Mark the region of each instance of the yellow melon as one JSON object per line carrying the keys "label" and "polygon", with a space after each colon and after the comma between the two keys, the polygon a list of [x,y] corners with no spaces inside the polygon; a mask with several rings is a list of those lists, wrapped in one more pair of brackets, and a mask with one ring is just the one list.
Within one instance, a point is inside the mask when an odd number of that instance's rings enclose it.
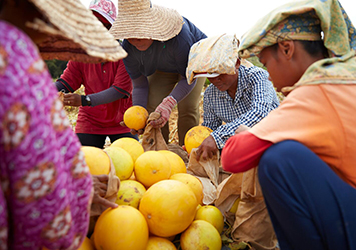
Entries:
{"label": "yellow melon", "polygon": [[94,240],[96,249],[101,250],[126,249],[145,250],[148,242],[149,233],[146,220],[138,210],[130,206],[121,205],[114,209],[110,208],[104,211],[99,217],[94,230]]}
{"label": "yellow melon", "polygon": [[177,154],[171,151],[167,150],[160,150],[157,152],[159,152],[166,156],[170,164],[171,168],[171,175],[178,173],[185,173],[187,172],[185,163],[184,162],[182,158]]}
{"label": "yellow melon", "polygon": [[134,172],[136,180],[143,184],[147,188],[159,181],[170,178],[171,172],[171,167],[169,162],[166,157],[162,157],[162,154],[157,151],[147,151],[140,155],[137,159],[135,163]]}
{"label": "yellow melon", "polygon": [[187,185],[191,188],[195,195],[197,200],[198,204],[202,204],[203,196],[203,186],[200,180],[196,177],[190,174],[186,173],[178,173],[171,176],[170,179],[177,180]]}
{"label": "yellow melon", "polygon": [[87,237],[86,236],[82,244],[77,250],[95,250],[94,246],[91,240]]}
{"label": "yellow melon", "polygon": [[131,156],[128,152],[123,149],[119,147],[109,147],[104,149],[104,150],[110,157],[115,168],[116,174],[116,176],[118,176],[120,180],[125,180],[130,178],[133,172],[134,166],[134,164]]}
{"label": "yellow melon", "polygon": [[121,181],[120,187],[118,192],[116,201],[115,202],[119,205],[126,205],[131,206],[137,209],[138,209],[139,204],[141,199],[143,195],[146,191],[146,188],[140,183],[136,181],[132,180],[123,180],[125,181]]}
{"label": "yellow melon", "polygon": [[237,212],[238,206],[241,199],[239,198],[237,198],[233,204],[229,211],[230,212],[234,214]]}
{"label": "yellow melon", "polygon": [[172,242],[173,240],[174,242],[175,237],[177,236],[175,235],[167,237],[164,238]]}
{"label": "yellow melon", "polygon": [[180,233],[186,229],[191,224],[194,219],[196,211],[197,203],[194,193],[187,185],[179,181],[173,180],[162,180],[153,185],[146,191],[141,200],[139,207],[140,212],[144,215],[148,225],[150,233],[162,237],[169,237]]}
{"label": "yellow melon", "polygon": [[101,149],[96,147],[90,146],[82,146],[80,150],[84,153],[84,157],[87,164],[92,175],[96,175],[109,174],[111,165],[109,156]]}
{"label": "yellow melon", "polygon": [[150,236],[148,242],[146,250],[177,250],[177,249],[173,243],[167,239],[159,237],[154,236]]}
{"label": "yellow melon", "polygon": [[138,130],[142,129],[146,126],[146,122],[148,118],[148,112],[144,107],[140,106],[132,106],[126,110],[124,114],[123,119],[125,124],[128,128]]}
{"label": "yellow melon", "polygon": [[212,131],[211,129],[205,126],[203,126],[199,125],[194,127],[189,130],[188,131],[185,136],[184,143],[186,149],[189,154],[193,148],[198,148],[205,139],[209,136]]}
{"label": "yellow melon", "polygon": [[136,178],[134,172],[133,172],[129,179],[130,180],[136,180]]}
{"label": "yellow melon", "polygon": [[135,139],[127,137],[126,137],[115,140],[110,146],[111,147],[118,147],[122,148],[128,152],[131,156],[133,160],[134,164],[139,155],[140,156],[143,152],[144,154],[144,150],[140,142]]}
{"label": "yellow melon", "polygon": [[212,205],[204,205],[206,206],[201,206],[197,211],[195,218],[195,220],[204,220],[210,223],[211,224],[218,230],[219,234],[221,234],[223,230],[224,226],[224,219],[223,215],[220,210],[216,207]]}
{"label": "yellow melon", "polygon": [[222,244],[221,236],[218,232],[215,227],[208,222],[203,220],[196,220],[191,223],[188,229],[184,231],[181,235],[180,242],[182,250],[193,250],[202,249],[217,250],[221,250]]}

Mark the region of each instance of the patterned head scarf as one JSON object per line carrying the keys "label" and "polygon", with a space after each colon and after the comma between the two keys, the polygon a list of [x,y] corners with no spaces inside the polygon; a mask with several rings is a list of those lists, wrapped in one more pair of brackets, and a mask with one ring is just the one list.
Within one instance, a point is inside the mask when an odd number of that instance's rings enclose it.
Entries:
{"label": "patterned head scarf", "polygon": [[256,55],[264,48],[284,40],[300,40],[313,41],[321,39],[321,30],[323,33],[325,47],[335,55],[339,56],[344,55],[352,49],[356,50],[356,34],[355,29],[345,11],[337,0],[308,0],[293,2],[282,6],[276,9],[260,20],[249,32],[245,34],[241,42],[239,53],[240,57],[245,58]]}
{"label": "patterned head scarf", "polygon": [[[238,55],[239,41],[235,35],[231,35],[223,34],[223,35],[206,38],[199,41],[192,45],[189,53],[188,64],[186,71],[186,75],[188,84],[192,83],[194,79],[194,75],[198,73],[208,73],[227,74],[231,75],[236,74],[236,63],[239,58]],[[248,67],[254,66],[251,63],[245,60],[241,60],[241,65]]]}
{"label": "patterned head scarf", "polygon": [[[290,91],[297,86],[309,84],[355,84],[356,72],[355,50],[356,48],[356,31],[345,11],[338,0],[303,0],[289,3],[278,8],[271,12],[266,16],[258,21],[256,25],[244,35],[240,45],[239,54],[240,58],[246,58],[257,55],[265,48],[285,40],[296,40],[313,41],[323,39],[325,46],[328,50],[330,57],[316,62],[310,66],[299,81],[292,87],[283,89],[283,91]],[[320,37],[322,32],[323,38]]]}

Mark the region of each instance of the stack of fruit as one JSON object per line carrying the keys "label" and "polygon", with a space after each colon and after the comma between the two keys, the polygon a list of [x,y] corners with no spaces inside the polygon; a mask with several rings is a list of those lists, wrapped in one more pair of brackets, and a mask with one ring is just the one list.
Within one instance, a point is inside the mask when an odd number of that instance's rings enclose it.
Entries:
{"label": "stack of fruit", "polygon": [[85,158],[92,174],[110,173],[110,162],[103,156],[110,157],[115,168],[116,174],[120,179],[121,183],[116,202],[119,206],[114,209],[110,208],[104,211],[97,220],[91,240],[93,244],[82,249],[112,250],[119,249],[133,249],[138,250],[153,249],[175,249],[178,244],[182,250],[203,249],[220,250],[222,245],[220,233],[221,235],[224,225],[224,219],[222,214],[215,206],[202,204],[203,194],[203,187],[199,179],[187,173],[185,163],[178,155],[173,152],[165,150],[144,152],[142,146],[137,140],[130,138],[122,138],[115,141],[104,150],[90,147],[82,147]]}

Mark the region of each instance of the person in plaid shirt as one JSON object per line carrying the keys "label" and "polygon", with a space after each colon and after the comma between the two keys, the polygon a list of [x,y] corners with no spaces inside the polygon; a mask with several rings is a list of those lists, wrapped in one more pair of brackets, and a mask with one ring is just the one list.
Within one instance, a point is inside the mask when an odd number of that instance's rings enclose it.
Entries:
{"label": "person in plaid shirt", "polygon": [[279,100],[272,84],[269,80],[269,75],[264,69],[254,66],[249,62],[245,60],[240,60],[237,53],[239,41],[235,36],[227,35],[223,35],[218,37],[207,38],[200,41],[193,45],[190,51],[187,73],[187,78],[191,81],[199,77],[207,77],[211,83],[207,88],[204,93],[203,107],[204,111],[202,125],[208,127],[214,131],[206,138],[197,150],[197,160],[202,159],[207,160],[217,153],[218,150],[222,150],[226,142],[235,132],[240,125],[251,127],[267,116],[269,112],[279,106]]}

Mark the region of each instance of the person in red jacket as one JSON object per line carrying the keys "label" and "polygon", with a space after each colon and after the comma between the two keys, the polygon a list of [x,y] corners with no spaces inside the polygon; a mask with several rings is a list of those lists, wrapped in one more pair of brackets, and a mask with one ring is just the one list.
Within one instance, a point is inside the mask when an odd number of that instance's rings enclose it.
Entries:
{"label": "person in red jacket", "polygon": [[244,172],[258,165],[258,175],[263,194],[281,249],[356,249],[356,156],[355,152],[356,142],[355,118],[356,106],[356,61],[355,57],[356,41],[356,31],[345,11],[338,0],[310,1],[294,1],[273,11],[264,18],[245,34],[240,45],[239,54],[241,58],[256,56],[267,69],[277,90],[287,94],[280,106],[272,111],[262,120],[247,131],[239,131],[227,141],[222,153],[221,161],[224,169],[233,173]]}
{"label": "person in red jacket", "polygon": [[[100,148],[104,147],[107,135],[112,142],[123,137],[129,137],[137,139],[137,136],[131,134],[129,129],[120,125],[123,120],[123,115],[127,108],[133,105],[131,96],[132,90],[132,82],[126,70],[122,60],[115,62],[109,62],[94,64],[70,61],[67,66],[64,72],[56,82],[57,89],[66,93],[63,100],[64,106],[75,106],[79,107],[78,119],[75,127],[75,131],[80,141],[83,146],[94,146]],[[96,0],[91,2],[90,8],[95,16],[102,22],[105,27],[109,29],[113,23],[116,17],[116,8],[111,0]],[[80,88],[83,84],[85,88],[85,95],[80,95],[73,92]]]}

